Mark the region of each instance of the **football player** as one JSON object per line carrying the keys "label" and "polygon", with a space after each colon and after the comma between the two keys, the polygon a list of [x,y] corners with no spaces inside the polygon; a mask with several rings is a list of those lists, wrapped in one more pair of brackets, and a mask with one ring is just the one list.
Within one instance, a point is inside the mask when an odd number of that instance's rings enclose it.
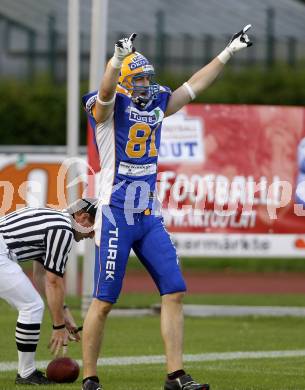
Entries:
{"label": "football player", "polygon": [[161,295],[161,332],[165,347],[167,374],[164,386],[164,390],[208,390],[210,385],[197,383],[183,368],[182,354],[183,334],[183,315],[182,300],[186,290],[186,286],[182,276],[176,250],[164,225],[156,197],[157,160],[163,119],[175,113],[191,101],[212,83],[230,58],[237,52],[252,45],[246,33],[251,26],[247,25],[238,33],[234,35],[225,49],[214,59],[173,92],[167,87],[161,86],[154,82],[154,68],[147,58],[134,49],[135,33],[118,41],[115,45],[114,54],[108,63],[99,90],[84,96],[83,102],[95,132],[96,143],[99,151],[101,170],[99,206],[95,225],[96,253],[94,298],[85,319],[83,333],[83,359],[84,371],[83,390],[98,390],[102,388],[97,373],[97,361],[102,343],[106,318],[120,293],[129,254],[132,248],[153,279]]}

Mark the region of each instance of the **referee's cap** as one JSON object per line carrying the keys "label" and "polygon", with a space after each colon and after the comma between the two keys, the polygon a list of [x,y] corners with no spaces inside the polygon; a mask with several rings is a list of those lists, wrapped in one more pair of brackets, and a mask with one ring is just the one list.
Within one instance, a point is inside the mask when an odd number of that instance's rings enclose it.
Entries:
{"label": "referee's cap", "polygon": [[67,207],[67,211],[69,214],[73,214],[78,211],[83,210],[88,213],[92,216],[95,217],[97,209],[97,207],[98,199],[94,198],[83,198],[77,200],[71,204]]}

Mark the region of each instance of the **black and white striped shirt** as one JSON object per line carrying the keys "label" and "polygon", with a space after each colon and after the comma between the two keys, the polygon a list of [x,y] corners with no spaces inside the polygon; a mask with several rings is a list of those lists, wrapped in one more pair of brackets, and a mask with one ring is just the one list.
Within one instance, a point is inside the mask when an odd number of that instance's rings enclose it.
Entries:
{"label": "black and white striped shirt", "polygon": [[42,263],[45,269],[60,276],[64,274],[66,262],[68,258],[68,254],[71,249],[74,235],[73,234],[71,216],[66,212],[48,208],[35,208],[27,207],[5,215],[0,220],[0,231],[9,250],[10,256],[20,262],[28,260],[37,260]]}

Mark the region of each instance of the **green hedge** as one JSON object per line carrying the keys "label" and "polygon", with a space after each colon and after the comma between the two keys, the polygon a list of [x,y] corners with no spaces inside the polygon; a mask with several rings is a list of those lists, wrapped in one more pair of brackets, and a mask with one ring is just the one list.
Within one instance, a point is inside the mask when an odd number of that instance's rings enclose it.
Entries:
{"label": "green hedge", "polygon": [[[218,77],[214,84],[197,97],[196,102],[209,103],[263,104],[278,105],[305,105],[305,73],[303,67],[293,68],[279,65],[273,68],[267,69],[246,67],[238,72],[229,67]],[[185,79],[185,77],[174,78],[169,75],[162,78],[169,83],[167,84],[173,89],[177,88]]]}
{"label": "green hedge", "polygon": [[[66,90],[65,85],[56,85],[45,79],[40,79],[31,83],[5,80],[0,81],[0,111],[1,125],[0,130],[2,144],[22,144],[35,145],[44,144],[63,145],[66,141]],[[296,69],[282,66],[278,66],[268,70],[246,67],[237,72],[228,67],[214,84],[197,98],[196,102],[213,103],[275,104],[290,105],[305,105],[305,72],[300,68]],[[174,90],[190,76],[175,76],[168,74],[164,74],[158,79],[161,84],[170,86]],[[81,145],[86,143],[86,118],[80,103],[81,121]],[[86,86],[82,85],[82,93],[86,90]]]}
{"label": "green hedge", "polygon": [[47,81],[43,80],[30,84],[22,82],[12,81],[2,81],[0,84],[0,104],[1,134],[2,144],[30,144],[34,145],[45,144],[65,144],[66,120],[66,92],[63,86],[53,85]]}

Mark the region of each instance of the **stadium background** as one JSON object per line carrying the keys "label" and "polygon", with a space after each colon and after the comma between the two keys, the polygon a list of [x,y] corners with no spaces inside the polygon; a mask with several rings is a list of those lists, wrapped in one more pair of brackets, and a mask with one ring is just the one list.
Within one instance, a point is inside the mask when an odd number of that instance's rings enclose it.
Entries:
{"label": "stadium background", "polygon": [[[291,132],[296,132],[288,160],[282,159],[279,169],[291,167],[292,186],[295,191],[298,173],[297,150],[299,142],[305,134],[304,125],[305,79],[304,74],[305,2],[289,0],[246,1],[232,0],[224,2],[192,0],[185,2],[172,0],[130,1],[113,0],[108,3],[106,58],[111,56],[114,42],[123,35],[137,30],[137,47],[155,63],[160,83],[175,88],[192,72],[218,54],[233,33],[249,22],[254,26],[251,32],[255,45],[234,58],[214,85],[196,100],[206,107],[215,104],[286,106],[292,123],[275,139],[271,132],[270,139],[262,141],[255,125],[250,130],[256,141],[257,158],[253,163],[259,172],[263,166],[259,150],[263,150],[263,156],[273,155],[273,142],[288,144]],[[24,202],[24,197],[29,202],[52,200],[56,204],[54,195],[39,194],[37,188],[23,187],[20,197],[16,190],[22,182],[33,179],[41,182],[41,188],[54,190],[57,165],[65,158],[67,151],[67,95],[68,1],[0,0],[0,116],[1,120],[0,181],[11,180],[15,191],[13,207]],[[205,369],[205,363],[192,363],[198,371],[207,370],[216,385],[212,388],[241,389],[247,388],[295,390],[305,387],[301,374],[303,359],[304,338],[302,334],[303,318],[281,315],[282,328],[269,316],[262,318],[255,312],[239,320],[237,316],[229,320],[221,315],[222,306],[298,306],[301,310],[304,305],[305,275],[304,246],[299,243],[300,248],[294,253],[265,257],[260,251],[226,257],[204,256],[184,256],[182,262],[190,293],[185,303],[190,304],[219,306],[220,318],[211,316],[204,320],[193,316],[187,319],[187,324],[201,348],[192,348],[196,341],[190,338],[185,341],[187,353],[238,351],[298,350],[301,356],[268,361],[269,370],[262,379],[259,372],[264,366],[264,360],[253,363],[253,372],[240,360],[236,365],[211,363]],[[153,285],[135,259],[131,258],[120,307],[126,310],[131,307],[150,308],[158,302]],[[90,60],[91,0],[81,0],[80,5],[80,95],[88,89]],[[77,284],[68,290],[73,293],[70,302],[80,317],[80,297],[82,286],[83,247],[79,247]],[[85,160],[87,153],[86,119],[79,100],[79,128],[80,144],[77,155]],[[148,351],[135,348],[132,342],[117,350],[107,345],[106,356],[146,355]],[[13,351],[0,356],[0,387],[6,388],[10,373],[1,362],[14,361]],[[230,137],[235,141],[243,123],[250,118],[241,111],[232,128]],[[218,345],[211,343],[201,334],[196,335],[196,326],[215,339],[217,329],[221,332],[219,338],[225,340]],[[291,225],[302,242],[304,233],[302,217],[296,217]],[[156,337],[148,319],[144,317],[139,323],[147,327],[146,337]],[[243,325],[248,330],[243,333],[226,333],[225,328],[242,329]],[[155,366],[151,366],[152,388],[157,387]],[[117,385],[115,369],[108,378],[109,386]],[[133,334],[133,322],[124,324],[130,338]],[[113,339],[120,332],[112,319]],[[14,313],[4,305],[9,318],[14,324]],[[1,327],[9,331],[9,323],[1,317]],[[80,358],[79,347],[72,346],[71,353]],[[248,151],[241,147],[234,151],[248,157]],[[46,319],[43,340],[48,338],[48,319]],[[288,376],[282,377],[281,365],[288,367]],[[1,186],[2,212],[6,211],[4,205],[4,190]],[[163,353],[156,347],[149,351],[148,355]],[[40,359],[50,359],[45,351],[41,348]],[[145,384],[133,383],[132,388],[145,389]],[[276,328],[277,337],[270,344],[270,336]],[[212,170],[215,160],[209,156],[208,164]],[[295,337],[288,335],[290,328],[296,329]],[[0,342],[10,349],[9,342],[1,338]],[[31,274],[31,267],[27,265],[24,269]],[[125,381],[132,380],[124,371]],[[234,344],[232,337],[241,341]],[[83,179],[86,171],[81,167]],[[254,231],[254,236],[258,237],[260,232]],[[183,174],[183,163],[179,169]],[[242,130],[244,135],[248,128]]]}

